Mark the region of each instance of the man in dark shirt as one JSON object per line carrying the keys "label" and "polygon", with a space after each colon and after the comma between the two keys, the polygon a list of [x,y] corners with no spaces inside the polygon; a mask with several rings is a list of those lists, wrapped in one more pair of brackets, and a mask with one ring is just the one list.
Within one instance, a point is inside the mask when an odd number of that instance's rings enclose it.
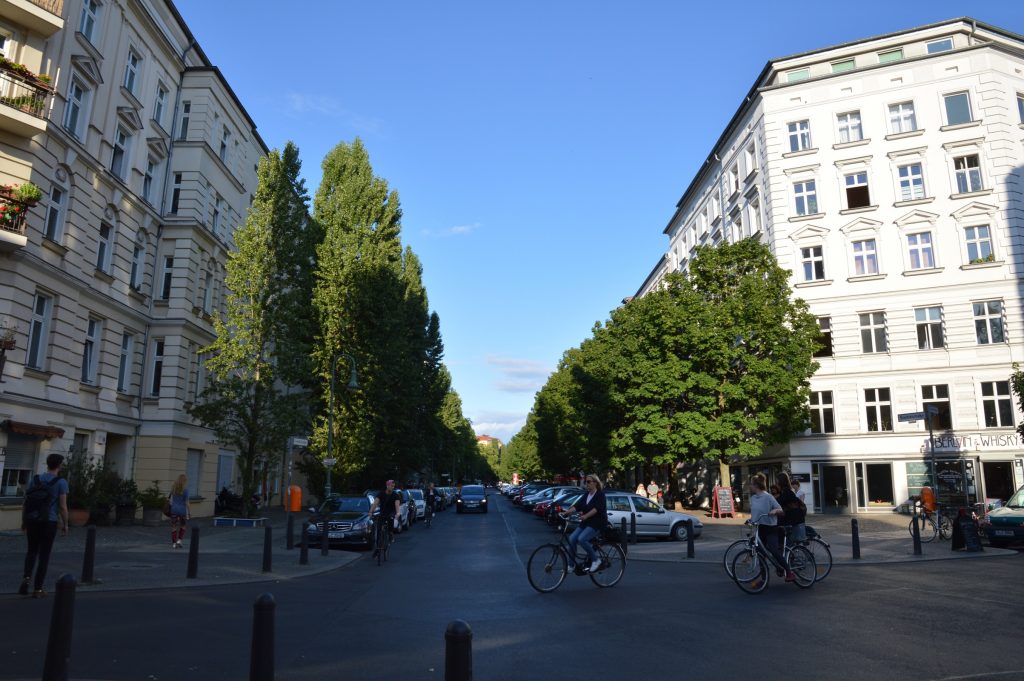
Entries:
{"label": "man in dark shirt", "polygon": [[798,542],[806,540],[805,520],[806,508],[804,504],[797,496],[792,487],[792,483],[787,473],[780,473],[778,478],[780,490],[779,503],[785,513],[780,524],[791,528],[791,536],[793,540]]}

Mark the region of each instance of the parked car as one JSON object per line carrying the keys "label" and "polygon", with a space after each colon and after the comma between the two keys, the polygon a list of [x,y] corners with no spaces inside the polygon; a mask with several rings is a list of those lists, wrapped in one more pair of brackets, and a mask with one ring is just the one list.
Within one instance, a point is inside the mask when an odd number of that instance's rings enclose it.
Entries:
{"label": "parked car", "polygon": [[464,485],[459,495],[456,500],[457,513],[470,512],[469,511],[487,513],[488,509],[488,503],[483,485]]}
{"label": "parked car", "polygon": [[417,518],[417,509],[415,501],[410,490],[406,489],[397,490],[402,497],[405,512],[405,529],[407,529],[413,525]]}
{"label": "parked car", "polygon": [[549,504],[554,499],[563,494],[569,490],[580,491],[578,488],[559,486],[548,488],[528,498],[523,500],[522,505],[525,509],[536,510],[536,506]]}
{"label": "parked car", "polygon": [[1024,541],[1024,485],[1011,496],[1004,507],[994,509],[988,513],[984,529],[990,544],[995,547],[1004,547],[1011,543]]}
{"label": "parked car", "polygon": [[327,539],[329,547],[339,545],[355,545],[371,547],[373,543],[372,523],[368,514],[372,497],[356,495],[332,495],[317,509],[313,508],[309,510],[315,515],[307,530],[309,545],[320,547],[323,539],[324,523],[326,519],[327,525]]}
{"label": "parked car", "polygon": [[422,490],[418,489],[411,489],[409,491],[415,506],[415,519],[421,519],[425,517],[426,509],[426,504]]}
{"label": "parked car", "polygon": [[609,523],[618,527],[622,519],[626,519],[628,528],[630,521],[630,514],[636,514],[637,537],[665,537],[678,541],[685,541],[687,537],[686,520],[691,520],[693,524],[694,538],[699,538],[703,528],[701,521],[695,516],[665,509],[649,499],[635,494],[620,492],[606,492]]}
{"label": "parked car", "polygon": [[565,512],[575,504],[578,499],[582,496],[582,492],[578,490],[572,490],[566,492],[554,499],[545,511],[544,518],[549,525],[556,526],[560,526],[560,522],[559,515]]}

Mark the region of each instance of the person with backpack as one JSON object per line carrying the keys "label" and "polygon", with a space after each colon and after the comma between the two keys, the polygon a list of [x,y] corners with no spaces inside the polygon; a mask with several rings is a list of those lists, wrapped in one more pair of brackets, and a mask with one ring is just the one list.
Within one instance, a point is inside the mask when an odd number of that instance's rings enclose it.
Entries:
{"label": "person with backpack", "polygon": [[66,536],[68,531],[68,512],[67,499],[69,491],[68,482],[59,476],[64,460],[61,454],[51,454],[46,458],[47,471],[32,478],[26,489],[23,507],[22,530],[26,536],[28,545],[22,581],[18,593],[27,597],[34,572],[33,598],[42,598],[47,595],[43,588],[53,545],[59,529],[61,536]]}

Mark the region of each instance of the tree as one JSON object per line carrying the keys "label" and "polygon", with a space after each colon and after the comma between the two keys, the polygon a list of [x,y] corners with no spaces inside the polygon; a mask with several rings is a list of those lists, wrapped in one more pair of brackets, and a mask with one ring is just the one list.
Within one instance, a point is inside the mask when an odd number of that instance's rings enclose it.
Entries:
{"label": "tree", "polygon": [[215,432],[220,441],[236,448],[243,498],[249,500],[273,465],[287,440],[306,420],[306,397],[300,392],[286,392],[284,381],[297,379],[302,363],[289,355],[302,349],[302,338],[296,338],[288,321],[295,320],[301,325],[308,322],[308,307],[300,302],[309,299],[308,281],[292,263],[311,258],[311,251],[301,251],[316,237],[308,236],[304,192],[299,178],[298,150],[290,143],[283,154],[275,150],[259,162],[258,182],[248,220],[234,233],[235,249],[229,256],[226,267],[226,318],[214,318],[216,339],[202,350],[210,376],[209,385],[189,412],[195,419]]}
{"label": "tree", "polygon": [[528,416],[525,424],[516,435],[511,438],[504,452],[501,476],[509,481],[516,472],[525,480],[535,479],[547,473],[538,454],[536,423],[536,417],[532,412]]}

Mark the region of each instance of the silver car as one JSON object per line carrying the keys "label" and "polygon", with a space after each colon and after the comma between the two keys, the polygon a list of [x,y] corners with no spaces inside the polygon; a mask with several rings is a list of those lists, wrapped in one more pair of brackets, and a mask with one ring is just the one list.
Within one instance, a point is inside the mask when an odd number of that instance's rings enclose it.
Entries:
{"label": "silver car", "polygon": [[696,517],[688,514],[667,510],[655,502],[639,495],[619,492],[609,492],[606,496],[609,522],[617,528],[621,527],[622,518],[626,520],[627,532],[630,525],[630,515],[635,513],[637,537],[666,537],[679,541],[685,541],[687,537],[686,519],[692,520],[695,539],[700,537],[703,527],[701,521]]}

